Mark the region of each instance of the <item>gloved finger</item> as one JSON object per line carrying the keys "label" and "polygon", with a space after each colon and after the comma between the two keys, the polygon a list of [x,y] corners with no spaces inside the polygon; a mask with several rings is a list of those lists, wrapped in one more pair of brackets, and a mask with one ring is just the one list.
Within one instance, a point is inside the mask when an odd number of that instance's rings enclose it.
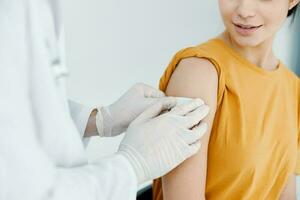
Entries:
{"label": "gloved finger", "polygon": [[154,118],[159,115],[162,111],[167,110],[173,108],[176,104],[177,103],[176,98],[172,97],[167,97],[162,99],[148,108],[134,120],[134,123],[142,123],[149,120],[150,119]]}
{"label": "gloved finger", "polygon": [[187,128],[191,128],[198,124],[198,123],[206,117],[209,112],[209,107],[206,105],[202,105],[193,111],[189,113],[185,116],[185,127]]}
{"label": "gloved finger", "polygon": [[197,151],[198,153],[201,147],[201,141],[197,141],[197,142],[190,145],[191,152],[191,156],[197,153]]}
{"label": "gloved finger", "polygon": [[171,113],[176,114],[174,115],[179,115],[183,116],[191,112],[199,107],[204,104],[203,100],[199,99],[194,99],[192,100],[188,103],[187,104],[179,105],[173,108],[170,112]]}
{"label": "gloved finger", "polygon": [[208,128],[208,127],[207,123],[202,122],[201,124],[196,127],[192,130],[188,130],[179,132],[178,134],[186,143],[190,145],[200,140],[202,137],[206,132]]}
{"label": "gloved finger", "polygon": [[142,91],[144,95],[145,98],[158,98],[165,97],[165,94],[161,91],[150,86],[143,83],[139,83],[138,85]]}

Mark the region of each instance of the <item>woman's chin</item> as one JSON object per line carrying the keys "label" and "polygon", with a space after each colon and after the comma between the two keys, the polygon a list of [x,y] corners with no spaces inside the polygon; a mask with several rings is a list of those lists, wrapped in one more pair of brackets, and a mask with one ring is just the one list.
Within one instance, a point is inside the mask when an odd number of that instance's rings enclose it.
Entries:
{"label": "woman's chin", "polygon": [[243,47],[255,47],[259,45],[262,41],[254,37],[247,37],[235,36],[232,38],[238,46]]}

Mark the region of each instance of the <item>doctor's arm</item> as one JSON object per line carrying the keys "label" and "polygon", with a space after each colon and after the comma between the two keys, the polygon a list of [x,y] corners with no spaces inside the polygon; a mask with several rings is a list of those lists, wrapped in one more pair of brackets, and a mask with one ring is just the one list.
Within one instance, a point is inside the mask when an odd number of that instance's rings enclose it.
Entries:
{"label": "doctor's arm", "polygon": [[95,108],[92,109],[79,104],[73,101],[69,101],[69,106],[73,120],[82,137],[88,137],[97,135],[101,137],[113,137],[118,135],[126,131],[130,123],[134,120],[144,111],[152,105],[160,101],[165,97],[164,93],[148,85],[142,83],[138,83],[134,85],[127,91],[116,101],[109,105]]}
{"label": "doctor's arm", "polygon": [[216,109],[217,99],[218,76],[214,66],[208,60],[197,58],[187,58],[180,62],[172,76],[165,94],[173,96],[196,97],[201,97],[210,108],[210,113],[203,121],[208,124],[208,132],[201,140],[202,145],[198,153],[194,156],[188,159],[172,171],[162,178],[163,195],[165,200],[178,200],[183,199],[196,200],[205,199],[205,193],[207,162],[208,142],[209,144],[210,133]]}
{"label": "doctor's arm", "polygon": [[[151,178],[157,178],[181,161],[195,153],[199,149],[198,144],[193,144],[205,133],[205,128],[200,126],[195,132],[178,133],[178,130],[182,131],[191,121],[196,125],[204,114],[200,108],[201,104],[197,101],[191,103],[184,108],[174,111],[170,114],[164,114],[160,118],[149,120],[165,109],[170,109],[170,105],[175,105],[173,101],[165,101],[166,105],[156,104],[149,110],[141,115],[130,128],[120,149],[123,154],[116,154],[106,159],[99,160],[88,164],[84,162],[69,166],[59,166],[51,159],[42,147],[39,138],[43,136],[38,131],[38,126],[33,113],[33,106],[29,96],[30,92],[28,66],[20,63],[10,63],[11,55],[6,55],[8,60],[0,59],[1,64],[8,64],[9,68],[1,69],[0,78],[0,89],[5,95],[1,96],[0,113],[0,132],[1,136],[0,155],[1,164],[0,179],[6,181],[0,188],[0,197],[9,200],[21,199],[26,200],[38,199],[61,200],[78,200],[85,199],[89,200],[124,199],[135,199],[138,181],[145,181]],[[162,130],[169,130],[164,139],[157,140],[157,135],[161,136]],[[152,147],[158,153],[153,157],[153,151],[149,151]],[[19,102],[14,107],[10,105],[17,100]],[[177,147],[173,156],[171,150]],[[149,148],[139,148],[144,145]],[[140,163],[136,159],[141,159]]]}

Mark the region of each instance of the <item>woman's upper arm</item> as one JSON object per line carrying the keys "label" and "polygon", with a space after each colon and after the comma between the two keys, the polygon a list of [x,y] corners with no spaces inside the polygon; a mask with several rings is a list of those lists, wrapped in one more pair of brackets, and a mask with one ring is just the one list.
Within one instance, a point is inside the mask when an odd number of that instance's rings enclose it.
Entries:
{"label": "woman's upper arm", "polygon": [[171,200],[182,199],[197,200],[205,198],[206,172],[207,158],[207,151],[211,129],[217,105],[218,75],[214,65],[208,60],[200,58],[188,58],[181,61],[178,65],[169,82],[166,92],[168,96],[199,98],[203,99],[210,108],[210,113],[204,120],[208,125],[208,130],[206,135],[201,140],[202,147],[196,155],[188,159],[183,163],[168,174],[162,178],[162,183],[164,200],[173,199]]}

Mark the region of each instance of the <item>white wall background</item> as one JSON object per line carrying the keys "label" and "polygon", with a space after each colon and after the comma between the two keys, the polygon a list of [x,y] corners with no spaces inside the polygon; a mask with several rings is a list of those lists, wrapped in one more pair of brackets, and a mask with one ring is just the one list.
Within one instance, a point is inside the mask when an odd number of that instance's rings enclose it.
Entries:
{"label": "white wall background", "polygon": [[[68,92],[70,97],[82,103],[89,105],[107,105],[115,100],[135,82],[144,82],[153,86],[157,87],[159,78],[173,55],[181,48],[201,43],[217,35],[224,29],[218,12],[217,0],[184,0],[153,0],[149,1],[141,0],[63,0],[65,16],[67,63],[72,72],[68,84]],[[105,139],[93,138],[88,148],[88,155],[91,160],[111,153],[116,150],[121,137],[113,139]],[[279,35],[275,45],[276,52],[286,64],[290,63],[289,54],[291,47],[290,31],[287,24]]]}

